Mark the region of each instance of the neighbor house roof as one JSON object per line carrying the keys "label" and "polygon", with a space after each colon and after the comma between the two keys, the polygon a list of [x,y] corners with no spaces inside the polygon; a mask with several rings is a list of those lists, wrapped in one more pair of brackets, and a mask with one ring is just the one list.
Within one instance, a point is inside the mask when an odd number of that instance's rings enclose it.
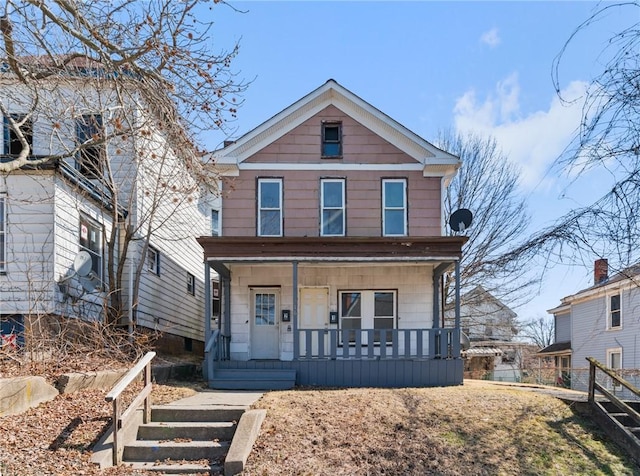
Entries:
{"label": "neighbor house roof", "polygon": [[537,354],[539,355],[543,354],[546,356],[557,354],[566,354],[571,352],[571,342],[564,342],[554,343],[540,350]]}

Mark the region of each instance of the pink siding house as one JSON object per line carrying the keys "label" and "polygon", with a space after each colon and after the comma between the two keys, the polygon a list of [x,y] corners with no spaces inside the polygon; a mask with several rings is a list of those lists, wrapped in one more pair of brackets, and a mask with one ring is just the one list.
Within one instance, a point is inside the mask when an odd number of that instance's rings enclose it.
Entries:
{"label": "pink siding house", "polygon": [[219,236],[200,237],[208,279],[214,270],[220,278],[221,317],[211,326],[211,306],[207,303],[207,350],[205,369],[212,388],[285,388],[295,385],[366,386],[429,386],[462,384],[459,317],[450,329],[442,326],[440,278],[446,269],[459,266],[464,237],[446,237],[443,232],[442,198],[444,190],[461,164],[458,158],[430,144],[331,79],[317,89],[213,155],[222,178]]}

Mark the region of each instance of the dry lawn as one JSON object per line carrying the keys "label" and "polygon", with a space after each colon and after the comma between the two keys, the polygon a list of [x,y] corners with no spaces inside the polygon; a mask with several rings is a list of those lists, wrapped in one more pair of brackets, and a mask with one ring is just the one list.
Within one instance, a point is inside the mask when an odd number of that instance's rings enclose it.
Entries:
{"label": "dry lawn", "polygon": [[567,405],[552,397],[510,388],[474,384],[448,388],[400,389],[299,390],[266,394],[255,407],[268,409],[267,417],[248,463],[245,475],[565,475],[632,475],[640,472],[629,460],[588,422],[574,414]]}

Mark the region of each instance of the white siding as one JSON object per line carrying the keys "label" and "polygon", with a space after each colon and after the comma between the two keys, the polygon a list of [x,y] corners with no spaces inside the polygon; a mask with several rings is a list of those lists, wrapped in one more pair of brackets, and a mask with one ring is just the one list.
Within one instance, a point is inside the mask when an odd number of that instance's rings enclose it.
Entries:
{"label": "white siding", "polygon": [[555,337],[554,342],[567,342],[571,341],[571,314],[568,312],[564,314],[559,314],[555,316]]}
{"label": "white siding", "polygon": [[[430,328],[432,323],[432,277],[433,267],[429,265],[387,265],[353,266],[341,264],[336,266],[298,265],[298,287],[329,286],[329,311],[338,311],[338,290],[363,290],[372,289],[397,290],[398,310],[398,328],[405,329]],[[292,265],[273,266],[247,265],[232,265],[231,298],[231,356],[232,360],[248,360],[250,353],[249,321],[250,317],[250,286],[281,286],[281,308],[293,310]],[[292,324],[279,322],[280,338],[280,359],[290,361],[293,357],[293,341]],[[338,328],[336,324],[329,328]]]}

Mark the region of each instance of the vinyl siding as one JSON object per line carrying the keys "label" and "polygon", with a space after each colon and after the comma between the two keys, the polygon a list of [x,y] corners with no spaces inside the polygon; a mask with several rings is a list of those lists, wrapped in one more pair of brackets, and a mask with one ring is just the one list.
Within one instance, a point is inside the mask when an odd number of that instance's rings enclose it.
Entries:
{"label": "vinyl siding", "polygon": [[559,314],[555,316],[555,342],[567,342],[571,341],[571,313],[566,313],[564,314]]}

